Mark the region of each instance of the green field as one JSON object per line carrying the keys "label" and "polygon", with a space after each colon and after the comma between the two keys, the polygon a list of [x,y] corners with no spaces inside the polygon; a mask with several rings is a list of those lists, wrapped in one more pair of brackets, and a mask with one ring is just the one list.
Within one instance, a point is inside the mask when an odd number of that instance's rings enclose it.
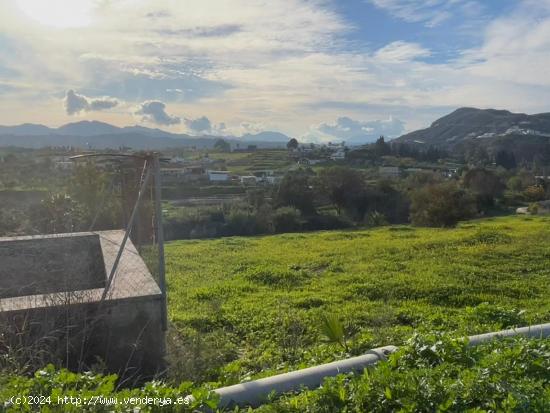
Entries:
{"label": "green field", "polygon": [[[192,393],[196,401],[190,405],[157,407],[135,403],[97,406],[86,411],[147,412],[195,412],[216,409],[217,400],[208,389],[359,354],[371,348],[389,344],[401,345],[399,351],[362,373],[343,375],[325,380],[321,388],[281,396],[256,409],[257,413],[422,412],[501,412],[542,413],[550,411],[550,338],[500,340],[472,347],[461,336],[550,321],[550,217],[503,217],[463,223],[457,229],[428,229],[397,226],[366,230],[289,234],[274,236],[173,242],[166,245],[171,326],[168,339],[170,368],[166,383],[155,381],[133,389],[118,385],[116,377],[89,373],[75,374],[49,365],[30,378],[8,368],[0,371],[0,412],[38,411],[36,405],[11,403],[11,396],[40,396],[53,401],[47,412],[79,411],[83,408],[55,402],[61,396],[136,398],[151,397],[179,397]],[[322,320],[328,318],[345,327],[346,342],[326,342]],[[246,408],[228,410],[235,412],[252,412]]]}
{"label": "green field", "polygon": [[[405,343],[415,331],[423,333],[438,331],[453,332],[458,336],[497,330],[505,327],[547,322],[550,318],[550,219],[542,217],[508,217],[467,222],[454,229],[428,229],[403,226],[353,231],[337,231],[245,238],[238,237],[203,241],[181,241],[169,243],[166,247],[170,319],[181,337],[184,352],[194,351],[193,343],[200,343],[200,354],[194,354],[195,380],[209,380],[226,384],[329,361],[360,353],[376,346]],[[321,331],[321,321],[326,315],[338,317],[346,328],[347,348],[326,342]]]}

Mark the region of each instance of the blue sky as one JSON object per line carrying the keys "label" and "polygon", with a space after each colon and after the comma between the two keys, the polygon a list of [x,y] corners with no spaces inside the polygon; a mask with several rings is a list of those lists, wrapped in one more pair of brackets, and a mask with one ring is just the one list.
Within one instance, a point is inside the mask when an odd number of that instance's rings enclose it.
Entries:
{"label": "blue sky", "polygon": [[550,0],[251,0],[49,0],[0,0],[0,125],[33,122],[54,126],[85,119],[96,119],[119,125],[138,124],[193,134],[239,135],[267,130],[280,131],[303,140],[371,140],[382,134],[392,137],[430,124],[433,120],[460,106],[493,107],[531,113],[550,111],[550,79],[546,74],[550,63]]}
{"label": "blue sky", "polygon": [[430,50],[432,55],[423,59],[435,63],[443,63],[461,56],[459,51],[482,45],[485,26],[494,19],[510,11],[517,4],[517,0],[455,1],[374,1],[365,0],[361,1],[343,1],[334,3],[336,11],[352,24],[353,29],[346,36],[353,46],[366,51],[379,49],[392,42],[403,41],[417,43]]}

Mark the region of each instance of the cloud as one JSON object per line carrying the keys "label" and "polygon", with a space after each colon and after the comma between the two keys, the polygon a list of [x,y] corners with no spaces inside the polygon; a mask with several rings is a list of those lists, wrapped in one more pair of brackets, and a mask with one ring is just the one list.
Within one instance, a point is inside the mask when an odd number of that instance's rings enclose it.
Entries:
{"label": "cloud", "polygon": [[166,106],[163,102],[159,101],[146,101],[141,103],[139,109],[134,113],[142,116],[142,120],[160,125],[168,126],[182,123],[181,122],[181,118],[176,116],[171,115],[166,112]]}
{"label": "cloud", "polygon": [[67,91],[65,98],[62,100],[67,114],[72,115],[82,112],[98,111],[110,109],[118,105],[119,101],[116,99],[110,97],[92,98],[77,93],[72,89]]}
{"label": "cloud", "polygon": [[395,41],[378,50],[375,54],[375,58],[381,61],[394,62],[404,62],[424,57],[429,57],[432,53],[427,49],[416,43],[411,43],[403,41]]}
{"label": "cloud", "polygon": [[207,26],[203,27],[199,26],[183,29],[159,29],[158,33],[169,36],[176,36],[199,37],[223,37],[232,35],[238,33],[242,30],[242,26],[235,24],[224,24],[226,25],[213,26],[209,27]]}
{"label": "cloud", "polygon": [[339,117],[334,123],[322,123],[311,128],[309,133],[303,137],[305,140],[324,141],[346,141],[347,143],[358,144],[375,141],[381,135],[391,138],[401,135],[405,129],[403,121],[391,117],[386,120],[362,121],[352,119],[348,117]]}
{"label": "cloud", "polygon": [[[210,121],[206,116],[204,116],[194,119],[184,119],[185,124],[188,130],[192,133],[199,134],[203,134],[208,133],[212,131],[212,125]],[[223,128],[225,128],[225,124],[224,126]]]}
{"label": "cloud", "polygon": [[472,16],[481,13],[483,7],[480,2],[472,0],[468,1],[454,0],[367,0],[377,7],[388,12],[393,16],[410,23],[421,23],[428,27],[434,27],[439,25],[451,18],[456,14],[461,13],[467,16]]}
{"label": "cloud", "polygon": [[[16,2],[0,1],[0,122],[31,121],[56,124],[67,120],[59,108],[58,91],[70,84],[82,96],[111,96],[133,107],[147,101],[157,101],[170,106],[170,114],[159,118],[167,126],[186,123],[172,113],[187,114],[191,120],[206,113],[211,120],[211,135],[220,131],[212,119],[223,119],[227,124],[226,134],[253,133],[254,129],[278,130],[292,136],[301,136],[312,125],[318,125],[343,113],[352,119],[387,119],[390,114],[406,122],[407,128],[422,128],[435,119],[435,115],[462,106],[496,107],[529,112],[547,111],[550,106],[550,77],[546,74],[550,63],[550,0],[511,0],[493,3],[469,0],[355,0],[370,3],[387,12],[381,19],[397,18],[415,25],[400,24],[397,31],[373,33],[360,4],[341,8],[335,0],[282,0],[266,4],[265,0],[189,0],[183,3],[170,0],[95,1],[89,28],[52,29],[31,21],[20,12]],[[131,122],[133,110],[118,110],[96,117],[122,126]],[[74,94],[72,111],[104,107],[100,104],[85,103]],[[35,109],[30,120],[27,109],[31,103]],[[427,30],[417,25],[438,26],[435,30]],[[342,12],[357,7],[358,13]],[[315,129],[316,136],[327,137]],[[142,114],[155,122],[151,114]]]}

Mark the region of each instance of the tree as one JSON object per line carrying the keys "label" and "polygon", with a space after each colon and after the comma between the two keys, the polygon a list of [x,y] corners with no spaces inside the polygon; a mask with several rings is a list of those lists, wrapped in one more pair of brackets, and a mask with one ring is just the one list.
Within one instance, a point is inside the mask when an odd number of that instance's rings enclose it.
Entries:
{"label": "tree", "polygon": [[539,201],[544,200],[546,196],[544,187],[541,185],[533,185],[526,188],[523,194],[525,198],[529,201]]}
{"label": "tree", "polygon": [[120,226],[121,222],[122,208],[119,198],[113,196],[111,189],[111,179],[107,173],[97,168],[95,164],[91,162],[87,162],[83,164],[77,165],[69,182],[67,192],[73,202],[79,205],[81,223],[88,227],[94,222],[94,229],[112,229]]}
{"label": "tree", "polygon": [[340,216],[342,209],[350,210],[356,207],[355,202],[359,193],[363,192],[365,184],[362,174],[358,171],[351,168],[340,166],[322,169],[319,175],[319,181],[321,190],[329,199],[333,203],[337,210]]}
{"label": "tree", "polygon": [[385,142],[385,140],[384,136],[380,136],[377,140],[374,145],[375,149],[375,153],[377,157],[385,156],[391,154],[391,149],[390,145]]}
{"label": "tree", "polygon": [[495,162],[497,166],[501,166],[507,170],[516,168],[517,165],[515,157],[513,152],[509,152],[505,150],[501,150],[496,153],[495,158]]}
{"label": "tree", "polygon": [[275,204],[277,207],[286,206],[291,206],[297,208],[304,214],[311,214],[315,213],[314,201],[314,194],[307,175],[303,170],[288,172],[283,178],[275,195]]}
{"label": "tree", "polygon": [[301,215],[299,210],[295,208],[291,207],[282,207],[274,211],[273,216],[273,228],[276,233],[289,232],[296,231],[300,229],[301,223]]}
{"label": "tree", "polygon": [[484,147],[479,144],[469,142],[465,150],[465,161],[470,164],[478,166],[484,166],[490,164],[490,159],[489,155],[487,151]]}
{"label": "tree", "polygon": [[32,227],[41,233],[59,233],[72,232],[80,229],[80,213],[78,204],[68,195],[59,193],[50,195],[41,201],[38,205],[31,207],[30,214],[30,219]]}
{"label": "tree", "polygon": [[231,146],[228,142],[221,138],[218,138],[214,144],[214,149],[216,149],[222,152],[230,152],[231,150]]}
{"label": "tree", "polygon": [[472,217],[475,213],[475,203],[471,196],[454,182],[446,182],[446,183],[430,185],[415,191],[411,195],[411,222],[415,225],[419,226],[440,227],[451,227],[456,225],[460,220]]}
{"label": "tree", "polygon": [[505,186],[498,176],[492,172],[482,168],[474,168],[465,173],[463,181],[465,188],[471,191],[476,197],[478,205],[478,209],[482,210],[487,207],[493,206],[495,198],[500,197],[505,189]]}
{"label": "tree", "polygon": [[287,149],[292,150],[294,150],[298,148],[299,144],[297,140],[298,139],[292,138],[287,142]]}

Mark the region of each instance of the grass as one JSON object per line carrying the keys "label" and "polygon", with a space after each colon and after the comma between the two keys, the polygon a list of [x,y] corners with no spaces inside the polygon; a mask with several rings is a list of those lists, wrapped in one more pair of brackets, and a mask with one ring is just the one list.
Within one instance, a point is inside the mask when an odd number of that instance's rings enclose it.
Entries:
{"label": "grass", "polygon": [[[339,359],[381,345],[404,343],[415,332],[447,331],[462,335],[492,331],[511,326],[548,322],[550,318],[550,219],[542,217],[503,217],[464,223],[455,229],[429,229],[404,226],[384,227],[371,230],[318,232],[247,238],[238,237],[203,241],[177,241],[166,245],[170,319],[183,336],[195,338],[216,353],[215,360],[206,363],[204,378],[226,384]],[[323,319],[337,317],[345,329],[347,349],[323,338]]]}
{"label": "grass", "polygon": [[[490,342],[474,347],[455,337],[550,320],[550,267],[550,219],[541,217],[501,217],[464,223],[456,229],[421,229],[401,226],[355,231],[339,231],[202,241],[180,241],[167,244],[170,317],[175,327],[169,333],[169,343],[179,337],[179,366],[185,369],[173,388],[159,382],[147,383],[137,389],[116,388],[116,377],[90,373],[76,374],[49,365],[31,377],[19,376],[10,371],[0,371],[0,412],[36,411],[36,397],[51,411],[82,411],[81,405],[59,403],[59,397],[79,396],[84,401],[100,397],[119,400],[116,404],[96,406],[89,411],[127,411],[134,408],[143,412],[200,411],[216,408],[217,399],[207,390],[213,387],[346,357],[380,345],[397,344],[401,348],[386,360],[363,372],[326,379],[321,388],[284,395],[254,410],[259,413],[344,412],[550,412],[550,339],[517,338]],[[143,405],[139,398],[177,398],[192,393],[196,401],[189,405]],[[195,383],[183,381],[186,373]],[[233,411],[251,412],[247,407]]]}

